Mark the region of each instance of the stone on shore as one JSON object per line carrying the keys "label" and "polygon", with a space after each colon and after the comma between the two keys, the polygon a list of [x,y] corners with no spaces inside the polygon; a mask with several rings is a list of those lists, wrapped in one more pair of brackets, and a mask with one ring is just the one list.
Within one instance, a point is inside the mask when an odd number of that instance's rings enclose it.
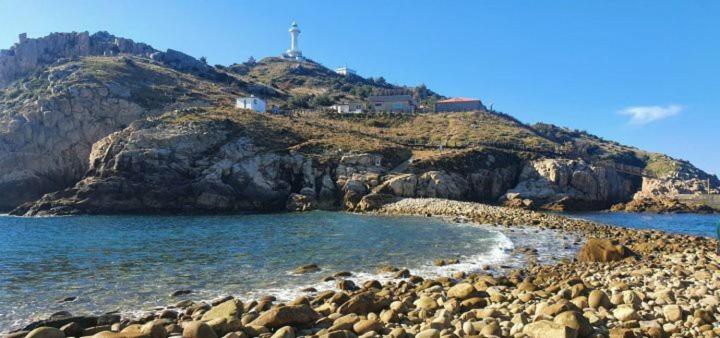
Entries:
{"label": "stone on shore", "polygon": [[674,322],[682,320],[683,316],[683,314],[682,310],[679,305],[667,305],[662,308],[662,311],[665,318],[666,319],[671,322]]}
{"label": "stone on shore", "polygon": [[464,300],[473,297],[477,295],[477,291],[471,284],[467,283],[459,283],[449,289],[446,295],[451,298],[456,298],[460,300]]}
{"label": "stone on shore", "polygon": [[566,311],[559,314],[554,318],[553,322],[575,329],[578,333],[578,337],[588,337],[593,333],[593,329],[591,325],[587,319],[583,317],[582,313],[575,311]]}
{"label": "stone on shore", "polygon": [[199,321],[188,322],[184,327],[182,334],[183,338],[218,338],[214,330],[207,324],[203,322]]}
{"label": "stone on shore", "polygon": [[284,326],[276,331],[271,337],[272,338],[295,338],[295,330],[290,326]]}
{"label": "stone on shore", "polygon": [[304,326],[312,323],[321,317],[320,315],[307,305],[296,305],[292,306],[282,306],[271,309],[263,313],[250,324],[266,327],[270,329],[276,329],[285,326]]}
{"label": "stone on shore", "polygon": [[65,333],[58,328],[50,327],[40,327],[31,331],[27,334],[26,338],[65,338]]}
{"label": "stone on shore", "polygon": [[590,238],[587,242],[581,249],[578,254],[578,260],[581,262],[608,262],[621,260],[631,255],[631,251],[626,247],[608,239]]}
{"label": "stone on shore", "polygon": [[224,318],[229,319],[227,320],[238,318],[241,314],[242,316],[243,306],[241,301],[237,299],[231,299],[214,306],[203,315],[201,321],[208,321],[219,318]]}
{"label": "stone on shore", "polygon": [[561,324],[546,320],[540,320],[524,326],[523,333],[524,333],[533,338],[576,338],[578,334],[577,330]]}
{"label": "stone on shore", "polygon": [[315,272],[320,271],[320,267],[316,264],[308,264],[299,267],[294,270],[295,275],[296,274],[301,274]]}

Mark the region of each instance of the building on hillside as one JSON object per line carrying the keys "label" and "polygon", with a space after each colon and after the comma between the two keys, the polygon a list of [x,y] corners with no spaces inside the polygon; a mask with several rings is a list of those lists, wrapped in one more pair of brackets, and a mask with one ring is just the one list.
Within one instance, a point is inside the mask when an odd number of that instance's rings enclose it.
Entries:
{"label": "building on hillside", "polygon": [[263,113],[266,111],[266,102],[263,100],[252,95],[249,97],[237,98],[235,107],[239,109],[248,109],[256,112]]}
{"label": "building on hillside", "polygon": [[364,102],[358,101],[342,103],[331,106],[331,108],[340,114],[359,114],[363,113],[364,106],[365,106]]}
{"label": "building on hillside", "polygon": [[384,112],[407,113],[412,113],[415,111],[416,105],[411,95],[385,95],[383,96],[371,96],[368,98],[371,108],[374,112]]}
{"label": "building on hillside", "polygon": [[461,97],[457,98],[452,98],[444,100],[437,101],[435,104],[435,112],[452,112],[467,111],[484,110],[485,108],[481,101],[478,99],[464,98]]}
{"label": "building on hillside", "polygon": [[284,53],[282,55],[283,58],[293,60],[300,61],[304,60],[302,53],[299,48],[299,42],[298,37],[301,32],[296,23],[297,22],[293,22],[289,30],[291,38],[291,43],[290,48]]}
{"label": "building on hillside", "polygon": [[338,74],[346,76],[351,75],[357,75],[357,73],[355,70],[351,69],[346,66],[343,67],[337,68],[336,67],[335,72]]}

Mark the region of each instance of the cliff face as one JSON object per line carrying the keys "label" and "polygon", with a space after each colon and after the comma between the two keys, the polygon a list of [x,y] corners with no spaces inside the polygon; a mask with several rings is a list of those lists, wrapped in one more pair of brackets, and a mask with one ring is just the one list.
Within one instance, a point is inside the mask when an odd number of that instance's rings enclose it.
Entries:
{"label": "cliff face", "polygon": [[610,167],[591,165],[579,160],[551,159],[542,159],[527,163],[522,170],[517,186],[507,192],[503,199],[509,200],[515,198],[529,199],[542,204],[544,209],[574,210],[581,209],[604,209],[616,203],[630,199],[639,186],[640,178],[622,174]]}
{"label": "cliff face", "polygon": [[[311,203],[313,207],[338,208],[343,192],[360,190],[377,183],[368,179],[386,171],[382,155],[361,154],[341,156],[335,152],[319,155],[293,150],[292,145],[304,142],[304,136],[289,133],[288,139],[263,140],[262,135],[274,134],[282,127],[270,126],[252,128],[230,116],[204,118],[197,115],[198,111],[181,111],[145,121],[137,121],[124,130],[111,134],[95,144],[90,155],[90,167],[87,177],[71,188],[47,195],[38,201],[21,206],[13,213],[33,215],[87,213],[272,211],[283,209],[293,203]],[[255,113],[243,112],[237,114],[254,117]],[[263,124],[273,125],[274,121],[263,121]],[[360,182],[354,188],[351,179]]]}
{"label": "cliff face", "polygon": [[[29,81],[16,82],[4,90],[4,95],[0,97],[0,175],[0,210],[9,210],[24,202],[36,199],[46,193],[66,188],[81,179],[88,169],[88,157],[93,144],[110,133],[123,129],[134,121],[158,114],[176,104],[181,105],[190,100],[195,104],[207,104],[214,99],[210,95],[223,96],[219,89],[192,77],[146,61],[121,57],[103,58],[90,57],[45,68]],[[207,90],[201,95],[190,96],[202,88]]]}

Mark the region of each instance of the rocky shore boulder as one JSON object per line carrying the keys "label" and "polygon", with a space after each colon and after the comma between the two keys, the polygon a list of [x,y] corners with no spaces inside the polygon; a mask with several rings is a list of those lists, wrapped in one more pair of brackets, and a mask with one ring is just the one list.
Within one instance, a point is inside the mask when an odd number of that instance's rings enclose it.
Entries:
{"label": "rocky shore boulder", "polygon": [[286,326],[304,326],[312,323],[316,320],[320,318],[320,315],[309,306],[304,304],[305,305],[298,305],[280,306],[269,310],[260,315],[258,318],[251,322],[251,325],[263,326],[272,329],[277,329]]}
{"label": "rocky shore boulder", "polygon": [[631,256],[633,254],[631,250],[615,241],[607,239],[590,238],[584,246],[579,250],[577,257],[580,262],[605,262],[618,261]]}

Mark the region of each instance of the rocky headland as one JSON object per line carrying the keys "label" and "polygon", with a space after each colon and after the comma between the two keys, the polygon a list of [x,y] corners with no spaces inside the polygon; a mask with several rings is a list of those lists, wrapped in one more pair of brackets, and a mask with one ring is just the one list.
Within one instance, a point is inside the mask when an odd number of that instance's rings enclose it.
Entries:
{"label": "rocky headland", "polygon": [[[372,279],[356,284],[342,277],[348,274],[336,274],[337,289],[321,292],[308,288],[305,295],[291,301],[279,301],[270,295],[260,299],[242,300],[228,296],[208,301],[181,300],[176,304],[131,318],[112,313],[96,316],[74,316],[64,312],[7,335],[12,338],[67,337],[166,338],[313,337],[564,337],[714,337],[720,334],[720,257],[716,253],[717,241],[708,238],[669,234],[650,230],[637,231],[532,211],[441,199],[420,199],[403,199],[373,207],[379,213],[408,214],[458,218],[505,227],[527,226],[554,229],[587,237],[575,259],[544,265],[534,262],[532,250],[525,250],[529,263],[522,268],[481,272],[456,272],[450,276],[433,279],[422,278],[401,267],[378,267],[393,278],[384,284]],[[319,268],[311,264],[300,268],[296,274]]]}
{"label": "rocky headland", "polygon": [[[443,97],[423,86],[406,87],[389,84],[383,80],[340,75],[313,61],[296,62],[273,57],[225,66],[213,66],[175,50],[159,51],[146,44],[100,32],[94,33],[55,33],[38,39],[21,35],[18,43],[0,53],[0,191],[0,210],[19,215],[192,212],[196,213],[325,209],[362,210],[362,198],[405,197],[432,197],[481,202],[537,210],[598,210],[603,209],[656,211],[701,210],[692,200],[672,203],[678,195],[718,193],[719,180],[684,161],[622,145],[582,132],[545,124],[528,125],[500,112],[483,110],[474,112],[402,115],[380,114],[345,116],[325,112],[331,103],[363,99],[372,93],[409,92],[420,104]],[[286,115],[263,115],[232,108],[236,96],[259,95]]]}

